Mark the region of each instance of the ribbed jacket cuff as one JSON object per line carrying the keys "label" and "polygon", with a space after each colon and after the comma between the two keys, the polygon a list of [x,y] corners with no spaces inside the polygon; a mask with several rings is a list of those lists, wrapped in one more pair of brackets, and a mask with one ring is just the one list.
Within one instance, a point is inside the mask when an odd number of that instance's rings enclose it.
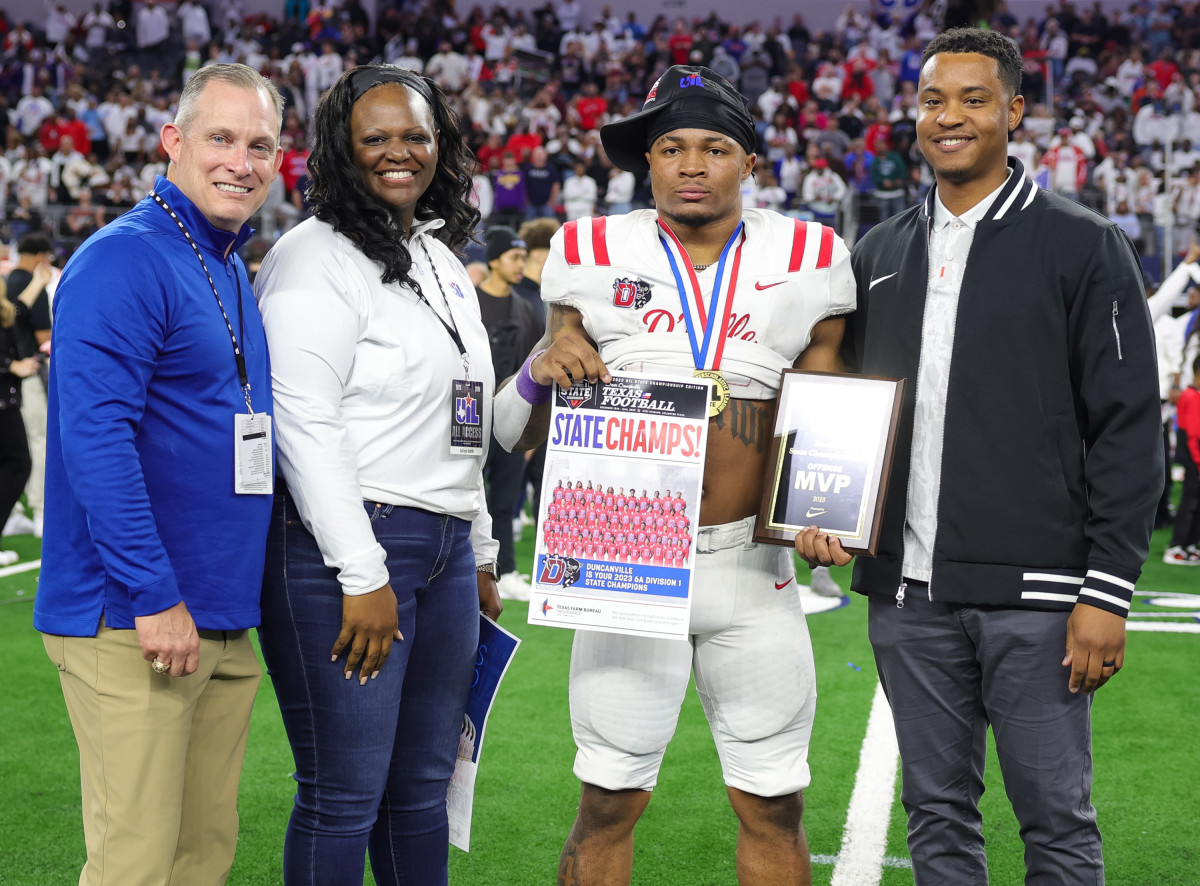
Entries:
{"label": "ribbed jacket cuff", "polygon": [[1079,593],[1078,602],[1093,606],[1123,617],[1128,617],[1133,592],[1135,587],[1136,575],[1132,579],[1099,569],[1089,569]]}

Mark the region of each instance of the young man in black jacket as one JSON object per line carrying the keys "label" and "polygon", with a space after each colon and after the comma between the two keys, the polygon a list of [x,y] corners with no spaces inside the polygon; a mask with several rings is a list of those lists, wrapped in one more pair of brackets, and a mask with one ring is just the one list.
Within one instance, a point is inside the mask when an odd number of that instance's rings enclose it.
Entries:
{"label": "young man in black jacket", "polygon": [[[514,374],[520,367],[525,356],[537,343],[544,327],[543,317],[523,298],[515,294],[514,286],[522,280],[527,254],[526,245],[510,227],[500,226],[489,230],[485,238],[485,252],[489,273],[477,288],[482,321],[489,335],[494,373],[502,380]],[[493,440],[484,467],[488,511],[493,517],[492,535],[500,544],[498,559],[499,587],[502,597],[527,601],[531,588],[517,569],[514,551],[513,513],[524,476],[525,458],[523,453],[510,453]]]}
{"label": "young man in black jacket", "polygon": [[[963,29],[942,33],[925,49],[918,92],[917,140],[938,181],[926,201],[874,228],[852,251],[859,306],[850,323],[861,372],[909,379],[879,553],[855,564],[852,588],[869,596],[869,630],[882,683],[894,713],[903,771],[902,801],[909,815],[909,843],[917,886],[988,882],[980,813],[987,726],[992,725],[1005,784],[1025,842],[1028,883],[1097,884],[1104,882],[1101,841],[1091,800],[1090,695],[1121,670],[1125,645],[1124,620],[1148,547],[1163,469],[1154,342],[1135,251],[1115,224],[1072,202],[1037,188],[1007,154],[1008,135],[1022,121],[1021,58],[1010,42],[989,30]],[[849,563],[838,541],[811,527],[797,537],[797,549],[811,563]]]}

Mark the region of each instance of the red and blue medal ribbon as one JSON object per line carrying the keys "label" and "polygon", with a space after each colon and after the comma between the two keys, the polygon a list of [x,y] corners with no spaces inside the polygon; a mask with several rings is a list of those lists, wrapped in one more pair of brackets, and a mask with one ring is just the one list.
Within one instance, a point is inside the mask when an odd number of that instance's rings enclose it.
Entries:
{"label": "red and blue medal ribbon", "polygon": [[740,222],[723,248],[718,262],[712,293],[706,300],[687,251],[671,229],[659,219],[658,223],[660,240],[665,250],[677,287],[683,311],[683,317],[697,370],[719,370],[736,288],[744,236],[744,223]]}

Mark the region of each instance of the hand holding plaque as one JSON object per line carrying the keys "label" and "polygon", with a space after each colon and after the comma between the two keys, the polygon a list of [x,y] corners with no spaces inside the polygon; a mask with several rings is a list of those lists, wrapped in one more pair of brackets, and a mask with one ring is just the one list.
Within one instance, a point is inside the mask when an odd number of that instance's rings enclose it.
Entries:
{"label": "hand holding plaque", "polygon": [[821,534],[837,538],[847,553],[874,555],[877,548],[905,380],[792,370],[783,371],[773,439],[755,537],[760,542],[792,545],[796,534],[811,526],[820,526]]}

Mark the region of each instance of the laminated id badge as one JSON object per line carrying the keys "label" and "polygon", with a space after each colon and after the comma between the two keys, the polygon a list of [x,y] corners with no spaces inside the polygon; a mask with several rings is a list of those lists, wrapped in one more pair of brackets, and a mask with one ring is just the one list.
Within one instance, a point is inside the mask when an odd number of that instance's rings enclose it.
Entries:
{"label": "laminated id badge", "polygon": [[273,490],[273,445],[271,416],[265,413],[247,414],[235,414],[235,493],[240,494],[270,494]]}
{"label": "laminated id badge", "polygon": [[454,379],[452,390],[452,417],[450,441],[450,455],[482,455],[484,442],[483,435],[483,405],[482,401],[483,387],[482,382],[465,379]]}

